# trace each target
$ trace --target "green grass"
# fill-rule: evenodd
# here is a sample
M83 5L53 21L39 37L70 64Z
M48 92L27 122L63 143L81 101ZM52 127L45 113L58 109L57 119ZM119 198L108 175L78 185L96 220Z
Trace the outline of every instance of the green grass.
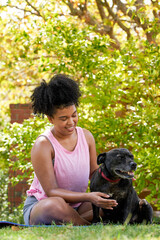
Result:
M51 227L44 227L38 228L40 227L22 228L19 229L15 228L6 228L0 229L0 239L3 240L33 240L73 240L95 240L93 239L100 240L124 240L128 239L141 240L160 240L160 225L156 224L151 225L136 225L132 226L114 225L109 225L103 226L103 225L84 227L74 227L70 225L59 227L55 226Z

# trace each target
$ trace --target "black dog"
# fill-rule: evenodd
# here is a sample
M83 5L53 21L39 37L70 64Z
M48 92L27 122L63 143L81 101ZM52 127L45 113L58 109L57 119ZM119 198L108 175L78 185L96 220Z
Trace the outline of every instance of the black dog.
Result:
M90 186L90 190L95 192L97 191L105 193L109 195L111 199L115 199L118 204L113 210L103 209L104 215L102 218L103 224L112 223L118 223L122 224L126 223L132 224L137 223L152 223L152 219L153 211L151 205L144 199L140 200L138 196L132 185L132 180L134 176L133 171L135 171L138 165L134 162L134 158L129 150L122 148L118 148L104 153L100 154L97 159L97 163L101 164L98 170L94 174L91 180ZM96 223L100 222L99 211L99 207L93 205L93 219L92 223Z

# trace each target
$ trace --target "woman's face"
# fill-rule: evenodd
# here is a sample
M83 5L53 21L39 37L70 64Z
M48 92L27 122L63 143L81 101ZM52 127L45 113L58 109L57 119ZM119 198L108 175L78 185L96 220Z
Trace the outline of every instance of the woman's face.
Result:
M52 118L48 117L49 121L54 125L54 129L56 133L58 133L62 135L71 135L75 130L76 125L77 127L78 117L77 110L75 105L72 105L67 107L61 108L56 110L56 112L53 116Z

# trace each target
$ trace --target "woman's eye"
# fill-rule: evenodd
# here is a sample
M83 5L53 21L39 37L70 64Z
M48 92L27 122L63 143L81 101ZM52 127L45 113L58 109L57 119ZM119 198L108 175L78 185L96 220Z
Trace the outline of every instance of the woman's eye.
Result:
M66 118L61 118L62 121L66 121L68 119Z

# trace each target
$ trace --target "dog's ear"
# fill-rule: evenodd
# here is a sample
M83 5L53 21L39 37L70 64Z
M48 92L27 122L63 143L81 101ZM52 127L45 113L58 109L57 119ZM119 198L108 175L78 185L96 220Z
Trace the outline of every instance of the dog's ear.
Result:
M102 153L98 155L97 159L97 163L98 165L104 162L106 158L107 153L105 152L106 153Z

